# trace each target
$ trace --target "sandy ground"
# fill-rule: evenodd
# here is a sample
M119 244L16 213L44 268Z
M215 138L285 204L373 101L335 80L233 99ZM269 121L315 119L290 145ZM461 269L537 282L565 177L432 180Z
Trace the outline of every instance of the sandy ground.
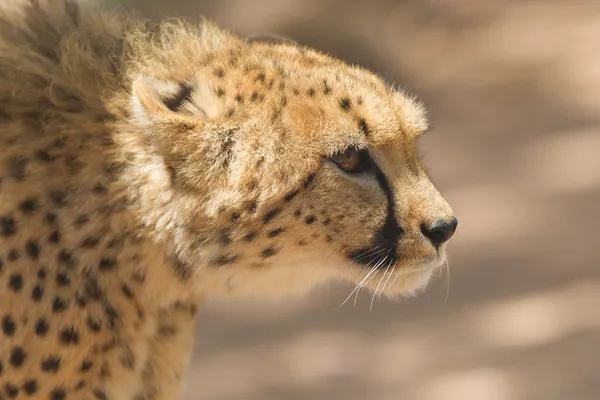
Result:
M431 107L435 128L422 141L431 175L460 217L459 229L450 247L451 275L436 278L425 296L396 304L377 300L370 312L370 296L363 294L356 305L338 307L353 288L339 285L319 291L305 301L275 306L252 304L214 304L207 309L199 327L197 346L184 400L372 399L377 400L600 400L600 223L600 1L417 0L278 0L162 1L132 0L128 3L150 15L205 15L242 34L278 33L368 67L418 93Z

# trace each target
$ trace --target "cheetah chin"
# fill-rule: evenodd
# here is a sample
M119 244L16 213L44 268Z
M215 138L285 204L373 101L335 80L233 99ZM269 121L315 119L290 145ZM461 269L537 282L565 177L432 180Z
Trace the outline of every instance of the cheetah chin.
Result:
M446 263L446 245L458 226L453 211L422 169L417 140L428 128L425 107L413 96L388 84L371 72L294 43L245 40L206 21L194 23L176 19L153 24L123 12L103 12L66 0L1 0L0 15L0 399L172 400L178 397L191 352L198 308L205 299L221 296L287 297L304 293L325 282L340 279L391 297L411 294L425 287L433 272Z

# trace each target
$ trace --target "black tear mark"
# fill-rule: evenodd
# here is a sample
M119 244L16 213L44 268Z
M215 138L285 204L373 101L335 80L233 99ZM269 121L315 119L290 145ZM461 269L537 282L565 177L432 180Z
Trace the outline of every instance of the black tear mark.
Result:
M394 205L394 199L393 192L385 175L378 166L374 162L375 174L376 178L379 184L386 196L387 202L387 212L385 221L375 235L371 245L367 247L349 252L347 256L355 262L366 265L370 265L385 258L389 261L379 268L386 267L388 263L394 263L398 261L397 250L398 242L404 232L397 221ZM377 249L388 249L381 255L375 250Z
M187 84L183 83L179 83L179 89L177 93L172 97L163 99L164 104L173 112L179 112L181 109L183 104L187 101L189 101L192 93L192 88Z

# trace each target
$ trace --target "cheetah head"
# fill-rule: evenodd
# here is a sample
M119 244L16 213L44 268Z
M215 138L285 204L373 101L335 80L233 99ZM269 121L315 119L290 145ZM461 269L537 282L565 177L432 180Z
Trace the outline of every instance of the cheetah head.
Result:
M145 167L138 169L148 182L140 197L143 218L169 246L178 266L204 292L240 295L285 295L303 293L317 284L340 278L390 296L410 294L425 286L433 272L446 262L446 245L458 225L451 208L429 180L421 164L417 150L417 137L428 128L424 107L410 95L388 85L373 73L297 45L245 42L206 23L198 30L174 24L144 50L146 60L132 70L130 100L131 120L143 138L147 154Z

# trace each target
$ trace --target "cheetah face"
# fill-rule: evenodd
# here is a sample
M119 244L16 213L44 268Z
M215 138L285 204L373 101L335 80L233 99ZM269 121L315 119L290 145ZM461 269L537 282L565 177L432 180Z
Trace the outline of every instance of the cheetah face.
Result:
M423 106L412 97L390 87L370 72L348 65L313 51L287 45L237 43L217 52L185 73L165 71L162 75L150 77L140 74L133 84L132 113L151 149L158 187L168 193L160 219L168 216L173 250L180 268L191 268L201 290L235 294L284 294L299 293L336 277L390 296L412 293L426 285L433 271L446 263L446 245L457 226L452 210L424 173L417 151L417 138L427 127Z

